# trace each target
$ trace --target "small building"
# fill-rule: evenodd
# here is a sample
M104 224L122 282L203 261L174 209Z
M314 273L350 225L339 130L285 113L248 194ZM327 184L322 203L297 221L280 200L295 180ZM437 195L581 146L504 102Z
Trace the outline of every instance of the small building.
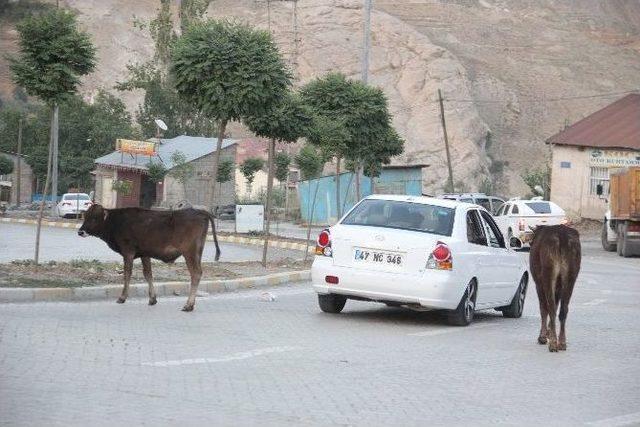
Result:
M155 153L150 156L115 151L95 160L95 197L97 202L108 208L161 206L170 207L185 199L193 205L206 205L209 192L213 185L212 166L216 150L216 139L200 137L179 136L171 139L160 139L156 146ZM179 151L193 167L193 173L183 186L170 172L177 166L172 162L172 155ZM232 174L231 181L218 185L214 199L214 205L235 204L235 180ZM148 166L150 162L162 164L168 171L162 182L154 183L148 176ZM235 162L236 150L236 140L226 139L222 142L221 162L227 159Z
M551 200L562 207L573 216L592 219L603 219L607 207L606 198L597 196L597 185L603 185L603 195L609 193L609 174L611 169L630 166L640 166L640 94L630 94L568 127L545 141L551 145L552 154L551 179Z
M7 175L0 175L0 202L12 205L17 204L18 198L17 189L18 155L0 152L0 156L6 157L12 160L14 165L14 169L12 173ZM20 203L31 203L34 189L35 178L31 166L25 161L25 157L21 155L20 168Z
M315 198L315 205L313 209L313 224L320 225L334 224L338 219L336 204L336 191L335 174L314 179L298 182L298 197L302 221L308 223L311 216L311 210ZM422 170L429 165L412 165L396 166L392 165L384 166L379 176L372 181L369 177L360 176L361 197L365 197L372 194L388 194L422 196ZM340 173L340 194L341 214L345 213L357 203L355 191L355 174L350 172Z

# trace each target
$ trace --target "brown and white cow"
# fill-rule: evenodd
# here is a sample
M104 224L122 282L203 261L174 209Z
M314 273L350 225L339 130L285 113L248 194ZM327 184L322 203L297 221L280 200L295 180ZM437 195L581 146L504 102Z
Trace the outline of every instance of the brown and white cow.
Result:
M220 252L216 234L213 216L206 211L191 208L171 211L159 211L137 208L106 209L96 203L85 212L84 221L78 232L81 237L94 236L104 240L110 248L124 257L124 288L117 302L124 303L128 296L134 258L141 258L144 276L149 286L149 305L155 305L157 301L152 279L151 258L160 260L166 263L172 263L180 256L184 257L191 276L191 284L189 297L182 311L193 311L195 298L202 273L201 260L209 223L211 223L216 251L215 260L219 260Z
M581 247L578 230L562 225L540 226L534 230L530 253L530 271L535 282L539 301L541 320L541 328L538 340L539 344L548 344L549 351L566 350L566 337L565 326L569 304L581 264ZM556 325L555 320L558 307L559 305L560 333L559 338L556 334Z

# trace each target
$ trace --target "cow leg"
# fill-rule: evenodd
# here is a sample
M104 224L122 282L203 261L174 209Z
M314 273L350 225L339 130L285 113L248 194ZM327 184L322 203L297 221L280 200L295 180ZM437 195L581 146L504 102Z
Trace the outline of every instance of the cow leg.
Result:
M118 299L117 302L121 304L125 302L128 296L130 280L131 279L133 263L133 256L124 256L124 285L123 290L121 295Z
M568 300L563 298L561 303L559 315L560 325L560 330L558 346L559 350L565 351L567 347L566 342L565 325L568 312Z
M548 347L550 352L558 352L558 347L556 329L556 319L557 307L553 290L548 290L545 295L546 305L547 310L549 317L549 324L547 332L548 342Z
M543 297L540 297L539 303L541 319L541 326L539 335L538 339L538 343L543 345L547 343L547 319L548 315L546 307L546 303L543 299Z
M149 301L149 305L155 305L157 302L157 298L153 283L153 279L151 265L151 261L149 257L142 257L143 273L144 277L148 284Z
M185 256L186 263L190 273L191 279L191 283L189 296L187 301L182 310L188 312L193 311L195 303L195 300L199 284L202 274L201 259L198 255L200 251L196 250L193 251L193 255Z

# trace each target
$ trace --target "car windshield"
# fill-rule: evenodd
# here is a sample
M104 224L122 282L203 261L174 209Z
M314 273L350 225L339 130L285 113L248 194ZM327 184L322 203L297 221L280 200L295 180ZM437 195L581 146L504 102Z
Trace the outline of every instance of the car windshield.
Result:
M537 214L547 214L551 213L551 208L549 203L547 202L526 202L528 203L524 203Z
M89 196L86 194L68 194L64 196L64 200L89 200Z
M354 208L341 223L343 224L393 228L407 230L417 231L441 235L450 236L452 232L455 209L432 205L399 201L375 199L366 199Z

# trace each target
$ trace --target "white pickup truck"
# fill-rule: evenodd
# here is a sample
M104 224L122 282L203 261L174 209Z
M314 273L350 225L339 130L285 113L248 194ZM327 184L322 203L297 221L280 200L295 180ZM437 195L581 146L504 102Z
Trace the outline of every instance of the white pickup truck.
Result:
M515 237L519 239L523 246L528 245L534 229L539 225L550 225L567 224L568 220L564 210L554 203L549 201L542 200L542 198L535 198L528 200L511 199L504 204L496 214L494 218L504 236L508 241L511 237Z

